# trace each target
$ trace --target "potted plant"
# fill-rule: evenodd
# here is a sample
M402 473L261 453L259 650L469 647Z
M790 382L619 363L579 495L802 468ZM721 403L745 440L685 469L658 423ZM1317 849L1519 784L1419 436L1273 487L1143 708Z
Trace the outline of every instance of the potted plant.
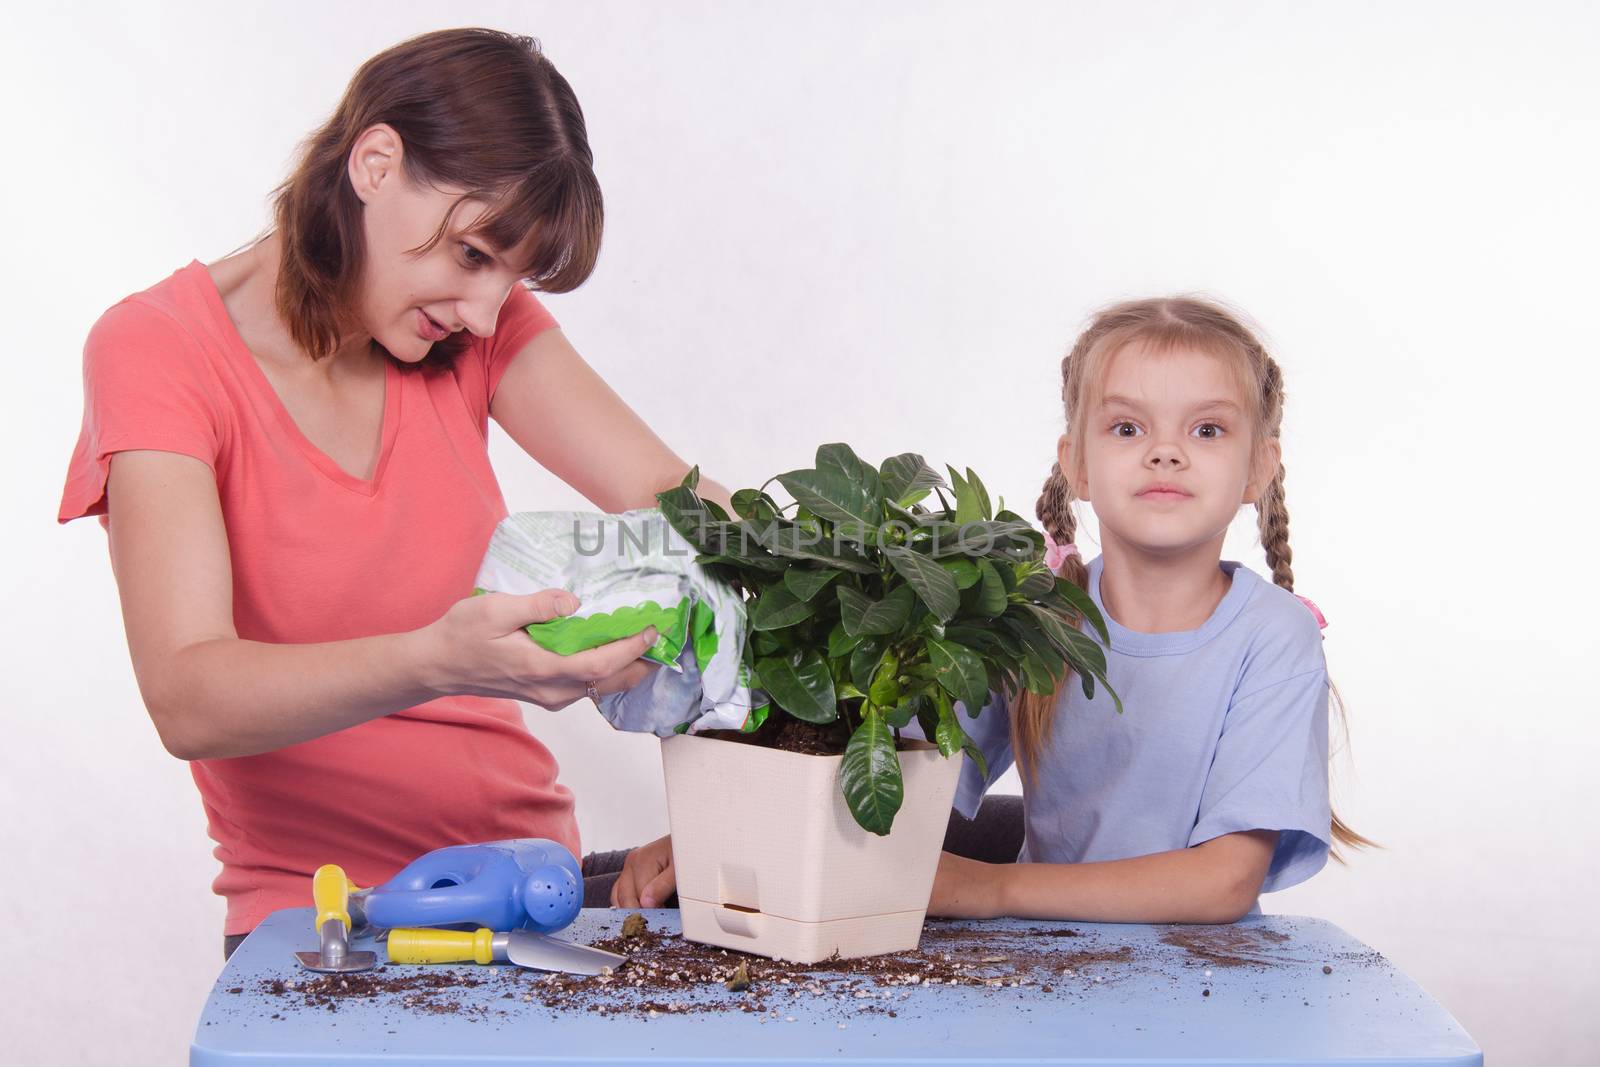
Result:
M662 749L683 933L689 939L802 962L906 950L917 947L959 771L961 752L983 767L983 755L963 730L956 706L975 717L986 707L990 690L1051 692L1068 666L1079 674L1086 694L1105 681L1104 649L1077 627L1084 617L1105 642L1105 624L1088 595L1044 566L1044 537L1020 516L992 504L978 475L949 468L949 483L916 454L899 454L874 467L839 442L819 447L813 469L791 471L733 495L734 515L697 495L698 467L657 499L664 516L697 552L697 562L742 592L751 623L743 661L758 698L745 728L665 738ZM793 500L783 507L765 491L775 481ZM914 719L927 740L900 736Z

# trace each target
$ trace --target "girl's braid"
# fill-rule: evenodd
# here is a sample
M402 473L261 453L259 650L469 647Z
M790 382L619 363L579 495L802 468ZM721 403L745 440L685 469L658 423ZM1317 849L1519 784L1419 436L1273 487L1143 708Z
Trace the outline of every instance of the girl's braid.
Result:
M1076 520L1070 503L1073 498L1072 488L1058 462L1053 464L1036 504L1036 516L1055 542L1061 546L1074 543ZM1078 554L1067 557L1062 565L1061 576L1081 587L1087 588L1087 569L1080 550ZM1071 381L1071 353L1062 359L1062 376L1064 384Z
M1289 521L1284 490L1285 470L1281 459L1272 478L1257 502L1257 519L1260 541L1275 584L1288 591L1293 592L1292 553L1289 542ZM1253 346L1256 350L1253 354L1262 361L1262 420L1267 435L1272 438L1279 437L1284 403L1283 379L1279 367L1259 346Z

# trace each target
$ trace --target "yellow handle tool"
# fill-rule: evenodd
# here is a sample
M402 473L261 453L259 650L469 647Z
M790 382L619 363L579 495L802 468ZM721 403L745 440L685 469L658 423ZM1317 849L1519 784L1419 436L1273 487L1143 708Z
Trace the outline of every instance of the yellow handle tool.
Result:
M627 956L584 945L579 945L526 929L498 932L485 928L470 931L412 928L390 929L387 939L389 962L399 964L510 962L526 968L586 975L606 973L626 962Z
M473 931L461 931L434 929L391 929L387 938L387 953L390 962L400 964L469 963L488 964L495 961L494 932L486 927Z
M352 924L350 913L350 894L356 890L339 866L328 863L314 872L312 888L314 911L314 928L319 938L319 950L315 952L297 952L296 956L306 969L322 973L342 973L369 970L377 966L376 955L373 951L349 951L349 935Z
M314 929L320 931L324 923L330 919L338 919L348 931L352 925L349 910L349 895L358 888L350 882L340 866L326 863L313 874L312 894L315 910Z

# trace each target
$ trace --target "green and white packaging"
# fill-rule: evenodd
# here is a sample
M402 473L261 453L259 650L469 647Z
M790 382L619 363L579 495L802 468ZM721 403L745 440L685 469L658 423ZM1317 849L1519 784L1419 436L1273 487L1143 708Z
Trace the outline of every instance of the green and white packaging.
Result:
M525 595L549 588L565 588L581 601L576 614L525 627L533 640L549 651L566 656L655 627L659 640L641 657L663 665L632 690L602 696L599 709L615 729L664 735L708 729L753 729L765 714L752 715L752 694L742 660L748 624L741 596L695 562L696 551L666 520L658 508L614 514L578 512L524 512L511 515L499 522L475 581L476 591Z

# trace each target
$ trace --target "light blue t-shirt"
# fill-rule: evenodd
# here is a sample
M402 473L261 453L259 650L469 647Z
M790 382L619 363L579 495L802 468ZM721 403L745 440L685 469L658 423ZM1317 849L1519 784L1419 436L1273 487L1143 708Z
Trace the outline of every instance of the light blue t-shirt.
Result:
M1084 699L1079 678L1070 678L1057 708L1051 738L1038 761L1038 784L1024 790L1026 836L1019 862L1072 863L1120 859L1190 847L1231 832L1261 829L1281 832L1262 890L1275 892L1305 880L1325 866L1331 834L1328 788L1328 679L1318 622L1302 602L1235 561L1220 562L1232 583L1210 618L1196 630L1154 634L1129 631L1106 615L1099 587L1104 559L1096 558L1088 567L1090 595L1105 617L1112 645L1107 653L1107 677L1124 704L1121 716L1099 685L1092 700ZM987 757L987 781L965 757L954 807L971 819L984 793L1014 761L1004 698L996 692L976 721L959 708L959 720Z

